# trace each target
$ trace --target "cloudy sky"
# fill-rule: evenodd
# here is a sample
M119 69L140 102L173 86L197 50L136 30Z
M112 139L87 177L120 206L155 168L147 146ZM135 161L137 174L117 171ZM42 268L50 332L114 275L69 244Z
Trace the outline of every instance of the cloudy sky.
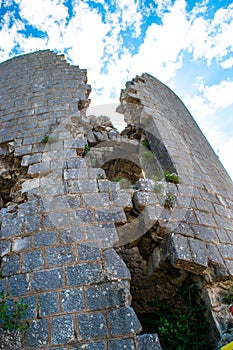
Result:
M92 105L97 105L117 102L122 87L137 74L148 72L169 86L184 102L205 134L230 175L233 179L233 17L233 4L232 0L121 0L0 0L0 62L20 54L48 48L64 54L69 62L88 69L88 78L93 90L91 94Z

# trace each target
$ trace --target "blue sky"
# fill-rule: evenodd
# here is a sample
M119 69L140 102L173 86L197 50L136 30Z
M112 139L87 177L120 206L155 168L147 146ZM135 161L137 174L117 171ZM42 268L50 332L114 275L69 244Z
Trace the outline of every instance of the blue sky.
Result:
M93 105L118 102L121 88L124 88L125 82L144 72L148 72L170 87L184 102L201 128L232 178L233 178L233 21L233 2L228 0L209 1L161 0L91 0L0 0L0 62L20 54L48 48L59 53L64 53L68 61L88 70L89 82L92 86L91 100Z

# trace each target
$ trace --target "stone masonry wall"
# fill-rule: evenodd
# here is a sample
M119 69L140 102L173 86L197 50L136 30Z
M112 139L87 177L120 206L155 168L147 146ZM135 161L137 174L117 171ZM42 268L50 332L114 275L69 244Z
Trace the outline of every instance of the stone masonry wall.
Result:
M22 340L21 349L93 349L97 350L132 349L160 349L159 342L156 335L137 336L142 327L130 305L130 274L125 264L112 247L119 240L115 224L123 224L127 220L123 209L131 200L131 195L126 193L124 199L118 200L121 194L119 184L108 181L103 170L91 167L84 156L87 151L87 141L104 134L92 133L91 118L85 117L85 110L89 103L88 96L91 88L87 84L86 71L70 65L63 58L47 50L15 58L0 65L0 79L1 111L0 128L1 169L0 178L3 184L8 177L12 176L16 166L11 167L11 160L19 159L26 172L19 172L16 177L17 188L20 193L16 200L10 195L2 200L1 221L1 267L2 273L1 288L16 300L23 298L28 307L25 317L30 326ZM105 137L113 137L111 132Z
M122 91L119 111L123 112L129 128L142 130L143 139L133 139L126 135L119 135L106 117L97 118L86 115L91 88L87 83L86 71L70 65L60 56L46 50L15 58L0 65L0 180L1 228L0 233L1 267L3 278L0 282L1 288L17 300L23 297L29 306L25 319L29 321L30 326L22 340L21 349L78 349L113 350L130 349L134 350L161 349L157 334L139 335L142 327L131 305L130 282L130 272L115 248L121 247L134 248L141 239L150 236L151 248L144 253L151 274L168 261L175 268L200 276L203 290L207 297L208 306L220 335L231 332L232 318L222 301L221 293L231 282L233 274L233 199L232 182L186 108L174 93L156 79L145 73L126 84L126 89ZM121 176L129 165L128 184L109 181L103 169L117 171L120 165ZM179 175L179 184L166 182L161 174L171 171ZM135 175L131 185L129 180L135 167ZM141 141L147 139L149 147L143 146Z

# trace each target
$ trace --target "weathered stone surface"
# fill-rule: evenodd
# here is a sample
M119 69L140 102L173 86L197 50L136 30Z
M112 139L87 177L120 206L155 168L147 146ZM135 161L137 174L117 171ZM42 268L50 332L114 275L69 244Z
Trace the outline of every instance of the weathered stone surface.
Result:
M108 117L86 116L86 109L90 102L88 98L91 88L87 83L86 70L68 64L63 57L46 50L12 59L0 65L0 85L1 105L0 128L0 173L0 247L3 278L0 282L1 289L17 298L24 298L29 307L24 318L30 321L30 326L23 340L22 349L72 349L105 350L124 349L143 350L161 349L157 335L152 334L138 335L142 328L131 306L130 281L134 305L144 312L147 308L148 295L154 291L151 284L157 285L171 295L190 274L199 276L204 295L210 295L207 303L209 314L213 313L219 333L232 333L221 304L224 290L219 281L231 281L233 273L233 190L232 183L187 110L175 94L152 76L145 74L127 83L121 94L121 108L128 124L122 136L115 131ZM113 248L121 244L127 245L123 255L132 273L132 279L128 268ZM165 175L171 172L179 175L179 184L166 182ZM12 341L12 349L20 348L17 342ZM14 79L17 71L17 85Z

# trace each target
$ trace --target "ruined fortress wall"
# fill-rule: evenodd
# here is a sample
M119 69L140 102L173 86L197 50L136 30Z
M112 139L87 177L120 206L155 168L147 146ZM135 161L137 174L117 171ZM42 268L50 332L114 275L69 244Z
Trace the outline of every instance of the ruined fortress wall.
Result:
M113 247L125 247L132 259L132 274L137 273L137 268L131 248L138 252L138 244L143 244L143 236L151 235L149 242L154 244L146 248L145 259L138 255L143 261L147 282L167 262L179 272L184 271L200 277L204 291L209 298L208 305L220 334L228 331L229 316L225 305L223 310L219 292L231 281L233 273L233 201L232 182L186 108L174 93L156 79L145 73L126 84L126 89L122 91L120 111L124 113L128 127L135 126L148 141L151 150L148 163L148 149L143 148L138 140L119 135L104 118L98 119L86 116L90 87L87 83L86 71L70 65L61 57L47 50L17 57L0 65L0 156L1 238L0 242L2 279L1 288L17 300L22 297L29 306L26 317L30 326L22 340L22 349L82 349L109 350L130 349L135 350L160 349L157 335L140 335L141 325L131 305L130 282L130 272L121 258ZM122 169L132 174L136 165L134 176L138 181L128 188L121 188L119 183L109 181L103 169L106 163L114 169L113 157L118 159ZM176 172L179 176L179 185L159 180L160 194L155 178L156 173Z
M70 65L63 59L48 50L18 57L0 65L1 113L0 127L1 173L1 240L0 245L2 261L1 268L3 278L0 282L3 290L16 300L23 298L28 307L25 317L30 326L22 340L21 349L88 349L111 350L123 348L134 349L160 348L157 335L137 336L142 327L130 305L130 274L124 263L112 247L118 238L115 223L124 223L126 219L122 201L114 201L112 194L120 191L119 185L106 180L103 170L88 166L83 158L87 141L86 134L90 129L89 121L83 128L82 114L89 103L88 98L90 87L86 83L86 71ZM7 186L11 187L11 191L5 192Z

